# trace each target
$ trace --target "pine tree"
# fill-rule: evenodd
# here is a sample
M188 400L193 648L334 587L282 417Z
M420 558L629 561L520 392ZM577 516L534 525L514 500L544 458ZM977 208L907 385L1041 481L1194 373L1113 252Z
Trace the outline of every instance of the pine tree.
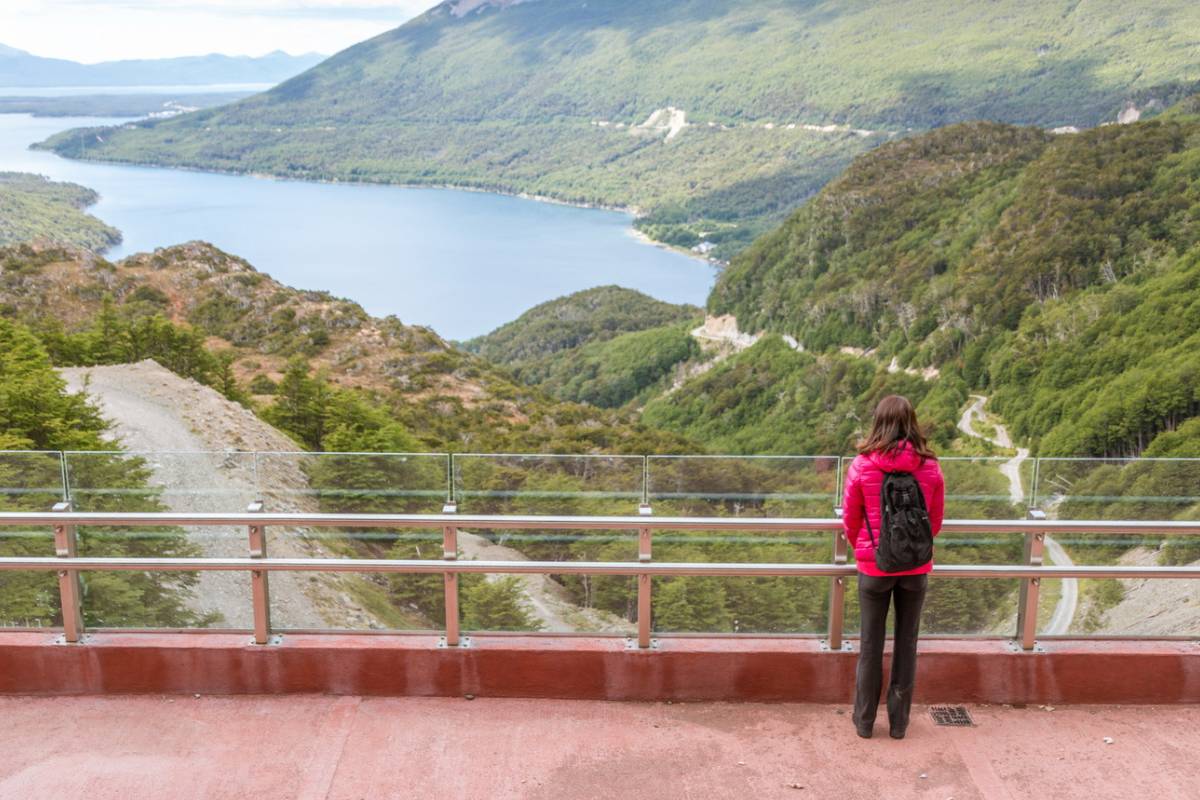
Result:
M520 579L515 576L506 576L491 580L482 581L462 592L463 618L463 627L468 630L479 631L532 631L541 629L541 624L528 612L523 596Z
M673 579L656 588L654 626L656 630L670 632L723 632L732 630L732 617L726 605L726 592L719 579L707 577Z

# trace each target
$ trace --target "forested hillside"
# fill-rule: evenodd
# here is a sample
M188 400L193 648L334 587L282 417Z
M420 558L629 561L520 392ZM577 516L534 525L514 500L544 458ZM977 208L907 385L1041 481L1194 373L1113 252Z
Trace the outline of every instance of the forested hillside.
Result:
M881 366L940 369L932 394L987 390L1016 433L1045 455L1137 455L1168 431L1174 452L1187 448L1180 440L1200 408L1200 120L1191 100L1157 120L1063 136L989 123L955 126L888 145L862 158L774 233L754 244L723 273L710 299L711 313L734 313L744 328L789 334L829 365L847 348L867 349L879 381L888 373ZM683 391L647 413L647 420L696 436L732 403L746 403L746 380L738 380L724 404L714 404L712 391L703 392L704 410ZM1200 454L1200 438L1190 448Z
M615 408L659 388L675 364L697 355L700 350L687 332L703 319L703 311L695 306L666 304L633 290L612 286L586 290L536 306L513 321L488 334L462 344L464 348L492 362L508 366L517 378L528 384L537 385L561 399Z
M546 0L518 4L476 3L470 12L457 0L440 5L401 27L349 49L268 92L221 109L84 136L72 133L50 141L60 153L89 158L271 173L306 178L456 185L548 195L572 201L638 207L643 230L663 241L688 247L707 239L727 256L778 221L863 151L908 132L975 118L1049 126L1089 126L1114 119L1131 104L1152 113L1200 78L1195 52L1200 39L1200 7L1184 0L1156 0L1146 3L998 0L986 3L910 0L813 3L790 0L592 0L587 3Z
M101 251L120 242L121 232L83 211L99 199L95 191L72 183L53 182L39 175L11 172L0 172L0 246L33 241L71 245Z

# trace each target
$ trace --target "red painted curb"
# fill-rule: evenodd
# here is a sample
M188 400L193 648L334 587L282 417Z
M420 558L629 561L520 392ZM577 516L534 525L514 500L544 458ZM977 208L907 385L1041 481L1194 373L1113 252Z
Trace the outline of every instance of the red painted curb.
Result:
M635 700L688 700L846 702L852 697L856 653L823 652L813 639L666 639L653 651L630 651L622 639L474 636L468 649L437 648L437 637L418 635L286 634L278 645L254 646L244 633L96 633L79 645L56 644L46 632L0 632L0 694L107 694L154 693L255 694L304 693L404 696L462 696ZM1168 704L1200 702L1200 648L1193 642L1065 641L1045 643L1045 652L1014 652L1006 641L925 640L921 642L917 694L918 702Z

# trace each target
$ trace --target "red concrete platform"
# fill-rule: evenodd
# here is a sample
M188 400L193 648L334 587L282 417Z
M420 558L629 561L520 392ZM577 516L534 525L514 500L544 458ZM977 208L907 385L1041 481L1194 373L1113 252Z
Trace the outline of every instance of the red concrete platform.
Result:
M43 798L214 800L245 798L276 800L476 799L585 800L592 798L804 798L985 800L1141 798L1192 800L1200 783L1200 709L1194 706L1013 708L970 706L976 728L936 728L919 706L905 741L889 740L881 718L876 738L862 741L853 733L846 706L783 704L666 704L549 700L329 697L296 695L283 697L242 696L0 697L0 800Z
M0 693L49 694L175 693L232 694L312 693L381 696L463 696L628 700L694 700L843 702L852 695L855 652L824 652L814 639L670 638L653 651L628 650L622 639L530 636L474 637L469 648L439 648L434 636L288 634L276 645L252 646L246 633L96 633L79 645L54 644L54 635L43 632L0 632ZM1060 641L1044 643L1044 652L1015 652L1007 641L926 639L920 645L917 699L923 702L1054 703L1200 703L1200 647L1194 642Z

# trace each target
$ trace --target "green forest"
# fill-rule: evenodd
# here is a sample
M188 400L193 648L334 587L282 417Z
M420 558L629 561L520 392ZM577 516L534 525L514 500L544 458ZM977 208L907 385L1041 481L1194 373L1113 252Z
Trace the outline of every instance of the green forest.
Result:
M101 251L122 241L120 232L83 211L99 199L95 191L75 184L50 181L42 176L12 172L0 172L0 246L33 241L70 245Z
M1064 456L1131 456L1146 452L1159 434L1171 434L1174 451L1183 451L1184 422L1200 413L1197 384L1197 270L1200 263L1200 119L1185 105L1156 120L1053 137L1038 130L983 123L951 127L888 145L862 158L777 231L755 243L722 274L709 302L710 313L733 313L744 326L790 335L830 363L846 345L869 349L875 363L941 370L930 393L964 396L968 389L994 395L995 407L1037 454ZM673 429L689 430L681 403L671 401L665 411ZM939 402L928 416L940 426L952 418L955 404Z
M689 331L703 320L703 311L697 307L667 304L630 289L608 286L586 290L536 306L515 320L486 335L463 343L463 348L510 369L515 377L528 384L536 385L559 399L613 408L646 398L660 390L676 364L701 355Z

